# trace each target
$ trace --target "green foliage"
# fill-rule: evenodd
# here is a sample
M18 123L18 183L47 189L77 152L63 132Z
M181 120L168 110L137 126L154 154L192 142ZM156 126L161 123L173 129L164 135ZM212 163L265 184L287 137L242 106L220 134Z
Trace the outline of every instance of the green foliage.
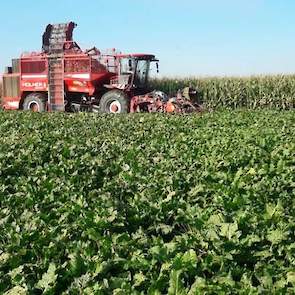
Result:
M18 112L0 112L0 294L15 294L227 294L292 294L295 286L295 161L295 117L293 111L258 110L254 111L226 111L195 115L136 114L123 116L80 114L42 114Z
M295 76L282 75L280 76L264 76L240 78L236 77L214 78L195 78L173 79L165 78L153 81L152 83L154 88L161 90L171 95L176 93L178 89L181 89L187 86L196 87L199 91L199 99L206 104L208 108L228 108L235 109L240 107L254 109L267 107L268 108L291 109L295 107Z

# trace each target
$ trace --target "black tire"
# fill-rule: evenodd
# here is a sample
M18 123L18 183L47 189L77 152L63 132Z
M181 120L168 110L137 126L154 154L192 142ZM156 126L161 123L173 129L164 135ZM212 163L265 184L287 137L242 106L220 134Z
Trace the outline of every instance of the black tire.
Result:
M103 95L101 99L99 104L101 113L128 113L129 109L129 101L128 97L124 92L117 90L111 90Z
M45 112L46 110L46 98L43 94L39 93L31 93L25 98L23 104L22 109L27 111L40 112Z
M91 112L95 113L99 113L100 111L100 107L97 105L92 105Z

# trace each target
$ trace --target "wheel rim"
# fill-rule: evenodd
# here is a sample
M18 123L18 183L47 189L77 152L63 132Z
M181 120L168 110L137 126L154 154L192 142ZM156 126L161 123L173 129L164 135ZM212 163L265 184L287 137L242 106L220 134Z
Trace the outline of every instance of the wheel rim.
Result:
M122 110L120 102L117 100L115 100L113 101L109 104L109 112L112 113L121 113L121 108Z
M28 108L30 110L33 112L39 112L39 104L35 101L33 101L29 103Z

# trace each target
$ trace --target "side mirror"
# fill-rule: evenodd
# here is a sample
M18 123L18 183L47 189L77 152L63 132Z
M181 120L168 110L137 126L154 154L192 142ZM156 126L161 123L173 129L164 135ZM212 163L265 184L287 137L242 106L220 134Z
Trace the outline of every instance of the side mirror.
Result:
M129 71L132 71L132 61L130 58L128 61Z
M160 64L156 63L157 73L159 73L159 65Z

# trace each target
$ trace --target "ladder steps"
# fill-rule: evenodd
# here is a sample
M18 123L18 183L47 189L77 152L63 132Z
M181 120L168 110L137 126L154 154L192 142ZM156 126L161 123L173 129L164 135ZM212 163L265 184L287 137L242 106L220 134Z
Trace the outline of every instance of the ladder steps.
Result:
M68 38L69 26L74 24L72 23L61 24L53 25L49 39L49 45L48 60L49 64L48 69L48 85L49 83L48 99L49 105L51 110L55 111L60 111L64 110L64 45Z

